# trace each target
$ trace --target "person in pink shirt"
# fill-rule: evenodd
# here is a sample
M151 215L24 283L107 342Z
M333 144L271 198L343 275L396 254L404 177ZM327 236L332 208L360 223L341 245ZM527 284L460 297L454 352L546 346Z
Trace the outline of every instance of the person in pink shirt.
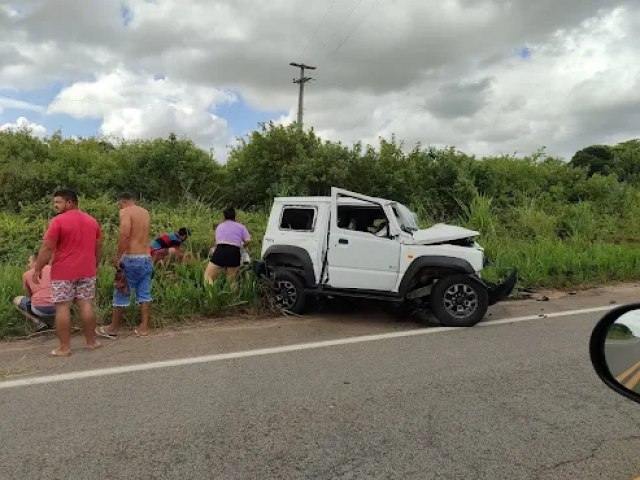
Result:
M96 321L93 309L93 302L95 295L97 269L101 256L101 231L99 223L91 216L79 209L77 194L71 190L57 190L53 197L53 206L58 215L52 219L44 236L43 243L36 261L32 277L34 284L39 285L44 275L44 269L53 257L51 268L51 299L56 308L55 319L57 335L61 346L51 351L51 355L57 357L66 357L71 355L71 307L75 302L78 306L88 349L94 349L100 346L95 333Z
M215 232L214 245L210 254L210 260L205 271L204 277L207 284L213 285L214 279L224 270L228 278L232 283L235 290L237 286L235 279L242 261L242 249L250 242L251 238L249 233L245 226L240 223L235 221L236 215L235 209L229 208L224 211L224 221L216 227Z
M51 328L47 321L53 320L55 313L55 307L51 299L51 281L50 274L51 268L48 264L43 268L41 280L39 284L35 284L32 278L36 260L38 253L36 252L29 256L28 262L29 268L23 275L22 280L23 286L26 296L19 296L14 298L13 302L17 309L28 319L34 324L36 331L42 331Z

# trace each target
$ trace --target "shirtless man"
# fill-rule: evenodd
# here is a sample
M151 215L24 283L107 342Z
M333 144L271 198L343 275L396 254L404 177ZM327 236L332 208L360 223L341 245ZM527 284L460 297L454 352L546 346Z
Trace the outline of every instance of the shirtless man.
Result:
M117 337L122 318L122 310L129 306L131 290L135 291L136 304L140 306L141 314L141 322L135 333L139 336L147 336L149 328L152 278L153 266L149 250L150 225L151 221L149 212L136 204L135 197L129 192L118 194L117 203L120 210L120 226L117 252L114 261L114 265L117 271L123 271L127 285L123 288L115 288L113 298L113 311L111 324L96 329L96 333L107 338L113 338Z

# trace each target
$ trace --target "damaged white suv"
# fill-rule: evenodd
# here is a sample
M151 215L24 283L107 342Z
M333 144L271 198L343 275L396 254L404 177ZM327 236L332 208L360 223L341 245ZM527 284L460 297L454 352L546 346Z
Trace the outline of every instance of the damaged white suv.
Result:
M449 326L471 326L482 320L489 306L509 295L517 282L515 269L501 285L481 280L481 272L485 264L484 249L475 242L478 232L455 226L440 224L424 230L419 230L415 214L398 202L368 196L332 187L331 197L275 197L262 247L262 260L254 264L255 273L273 279L275 300L283 309L301 314L311 297L330 297L343 296L389 301L407 310L431 311L442 324Z

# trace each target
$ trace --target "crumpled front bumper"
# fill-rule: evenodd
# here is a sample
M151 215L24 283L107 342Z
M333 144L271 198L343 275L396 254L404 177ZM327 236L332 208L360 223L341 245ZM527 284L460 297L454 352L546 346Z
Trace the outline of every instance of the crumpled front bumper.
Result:
M512 292L517 282L517 272L515 268L514 268L507 278L501 283L485 282L488 288L489 301L489 305L492 305L504 299L509 296Z

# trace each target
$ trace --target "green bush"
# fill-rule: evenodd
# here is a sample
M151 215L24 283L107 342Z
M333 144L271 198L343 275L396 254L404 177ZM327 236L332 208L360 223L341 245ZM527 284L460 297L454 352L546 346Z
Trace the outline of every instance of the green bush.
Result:
M422 227L441 221L459 224L481 231L481 241L494 263L485 273L488 278L497 278L515 265L521 273L521 286L561 287L640 279L640 140L632 140L618 145L584 149L572 162L546 156L542 150L523 158L508 156L477 158L452 148L415 147L409 153L397 139L381 139L376 146L357 143L351 146L321 140L314 131L269 123L248 135L232 150L226 164L217 163L211 153L199 149L189 140L170 135L167 139L110 142L100 139L64 139L58 134L42 140L24 132L0 132L0 230L4 236L0 248L0 337L26 332L26 324L10 306L11 297L20 294L20 277L27 255L38 246L45 228L52 215L50 194L60 186L75 188L81 195L81 207L101 221L105 239L105 266L100 271L98 308L101 319L109 318L112 274L109 265L115 251L118 214L113 198L116 191L129 190L137 194L153 216L153 236L187 225L193 233L186 247L197 261L192 265L181 265L156 272L154 322L159 325L201 316L213 316L259 307L259 297L254 279L247 275L238 294L231 293L224 281L204 289L202 275L212 238L212 227L222 220L222 209L231 204L240 209L239 220L246 224L255 239L248 250L253 258L258 258L272 198L281 195L327 195L332 185L407 203L419 216ZM132 309L127 318L134 322L137 314Z

